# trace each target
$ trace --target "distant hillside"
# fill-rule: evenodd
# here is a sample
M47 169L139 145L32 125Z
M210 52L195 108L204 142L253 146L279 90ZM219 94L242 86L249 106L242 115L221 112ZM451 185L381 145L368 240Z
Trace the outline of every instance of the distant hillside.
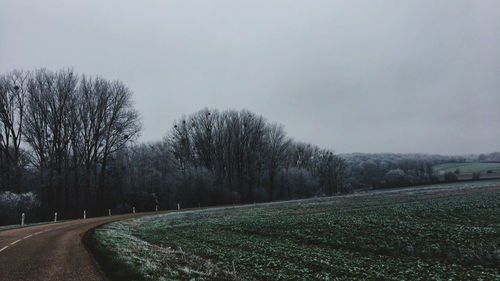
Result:
M496 152L492 153L486 154L481 154L478 156L478 160L481 162L500 162L500 152Z
M365 153L338 154L345 159L348 165L348 176L347 181L353 189L368 188L380 188L400 186L409 186L439 182L445 180L444 176L448 171L455 174L450 176L446 180L467 180L472 179L473 173L477 173L475 178L493 178L500 177L500 151L495 153L483 154L457 155L453 156L433 154L425 154Z
M438 174L440 180L444 180L444 175L448 172L456 173L458 180L468 180L473 178L473 173L478 173L478 178L496 178L500 177L500 163L494 163L477 162L473 163L449 163L433 166L434 171Z

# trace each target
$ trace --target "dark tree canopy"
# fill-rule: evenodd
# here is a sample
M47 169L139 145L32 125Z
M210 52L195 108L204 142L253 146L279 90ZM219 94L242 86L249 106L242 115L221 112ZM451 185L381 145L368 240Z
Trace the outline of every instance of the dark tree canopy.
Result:
M55 211L59 212L62 218L77 216L85 209L96 214L103 214L107 205L103 196L106 192L107 162L111 154L125 147L128 142L138 136L140 129L139 116L132 103L132 94L123 83L116 81L111 82L99 77L91 78L80 76L69 69L55 72L42 69L29 72L15 71L0 77L0 115L2 128L5 133L0 137L2 165L1 189L17 192L27 190L36 192L40 201L40 216L46 216ZM17 174L23 174L27 176L22 178Z

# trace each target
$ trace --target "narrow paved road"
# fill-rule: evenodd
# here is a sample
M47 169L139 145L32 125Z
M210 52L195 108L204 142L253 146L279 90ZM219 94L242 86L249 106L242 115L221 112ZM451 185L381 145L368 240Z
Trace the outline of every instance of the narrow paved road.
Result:
M72 280L106 280L102 273L82 244L82 236L89 230L101 224L126 218L148 215L157 213L139 213L135 214L121 215L107 217L102 217L76 220L0 231L0 281L49 280L59 280L63 281Z

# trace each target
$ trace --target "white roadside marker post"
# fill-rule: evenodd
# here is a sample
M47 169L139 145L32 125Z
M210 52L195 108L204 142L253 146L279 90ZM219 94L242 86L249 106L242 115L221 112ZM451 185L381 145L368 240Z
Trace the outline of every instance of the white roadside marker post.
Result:
M133 213L135 214L136 213L135 209L135 205L133 208Z
M86 219L86 210L84 210L83 213L83 219Z
M22 213L21 224L21 226L24 226L25 222L25 213Z
M111 211L112 210L108 209L108 216L111 216Z
M177 204L178 210L180 210L180 203Z
M155 211L158 212L158 205L155 206Z
M57 222L57 212L55 212L54 217L54 223Z

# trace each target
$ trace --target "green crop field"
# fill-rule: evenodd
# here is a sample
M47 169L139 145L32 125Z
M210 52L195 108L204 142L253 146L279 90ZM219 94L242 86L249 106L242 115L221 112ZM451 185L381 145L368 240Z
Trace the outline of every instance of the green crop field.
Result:
M461 172L457 175L459 180L465 180L472 179L472 173L480 173L480 178L500 178L500 163L475 163L447 163L439 165L434 166L433 169L440 177L443 177L444 173L449 172L455 172L457 169Z
M107 224L95 230L85 239L106 272L115 280L500 280L500 181L493 180L388 190L334 197L182 212L133 219Z

